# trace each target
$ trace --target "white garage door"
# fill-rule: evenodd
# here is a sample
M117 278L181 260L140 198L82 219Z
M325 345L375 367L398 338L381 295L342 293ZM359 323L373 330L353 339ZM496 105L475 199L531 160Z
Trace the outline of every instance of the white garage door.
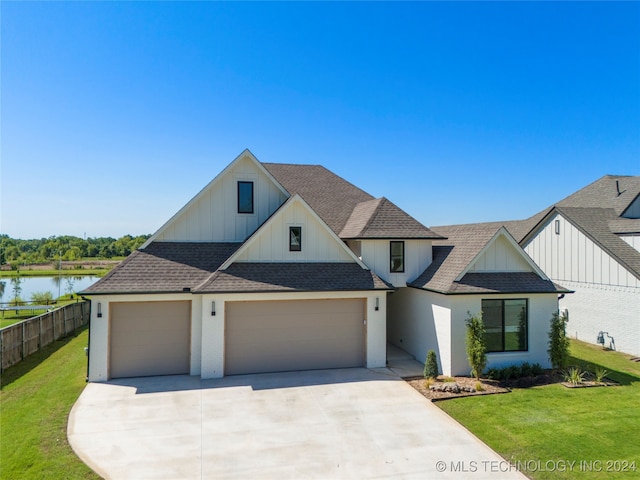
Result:
M190 301L177 301L167 302L110 303L110 378L184 374L189 374L190 346Z
M358 367L365 366L365 299L342 299L336 300L233 302L226 303L225 344L225 375L315 369Z

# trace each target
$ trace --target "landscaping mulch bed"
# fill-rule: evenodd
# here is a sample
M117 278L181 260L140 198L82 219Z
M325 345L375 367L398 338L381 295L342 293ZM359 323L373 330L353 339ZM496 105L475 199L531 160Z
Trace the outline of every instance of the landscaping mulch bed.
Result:
M457 398L469 396L485 395L490 394L506 393L510 392L510 389L502 386L496 381L485 379L481 379L482 391L475 391L476 379L469 377L451 377L449 381L438 381L437 384L443 385L456 383L461 387L469 387L473 389L473 392L462 391L458 393L451 392L437 391L430 389L427 385L426 379L423 377L404 378L410 385L424 396L432 401L437 401L452 398Z
M562 375L555 373L545 373L540 375L500 381L487 379L481 379L482 390L475 391L476 379L472 377L439 377L437 381L430 384L439 386L435 389L429 388L427 381L424 377L409 377L405 379L411 386L431 401L437 401L462 397L508 393L514 388L526 388L554 384L560 384L568 388L582 388L612 386L618 386L618 383L607 378L600 382L585 380L580 384L573 384L563 381ZM460 388L459 392L441 391L437 389L456 383ZM465 389L473 390L467 392Z

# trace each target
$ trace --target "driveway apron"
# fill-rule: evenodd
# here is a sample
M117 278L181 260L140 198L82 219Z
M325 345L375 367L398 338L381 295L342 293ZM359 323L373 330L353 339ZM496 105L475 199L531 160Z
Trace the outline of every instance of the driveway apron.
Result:
M78 456L100 475L109 479L278 479L286 478L349 479L372 479L525 478L498 455L388 369L341 369L317 371L235 376L214 380L201 380L197 377L177 376L127 379L87 385L70 414L67 437Z

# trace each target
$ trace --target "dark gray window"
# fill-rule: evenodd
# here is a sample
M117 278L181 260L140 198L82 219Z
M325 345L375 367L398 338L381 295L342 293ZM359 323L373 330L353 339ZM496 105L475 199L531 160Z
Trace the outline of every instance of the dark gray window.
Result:
M254 186L253 182L247 181L238 181L238 197L237 195L238 202L238 213L250 214L254 213Z
M482 316L485 329L485 340L487 352L524 351L528 351L528 303L526 299L510 299L506 300L498 299L482 300Z
M390 241L390 272L401 273L405 272L404 257L404 241Z
M301 227L298 226L294 227L289 227L289 251L301 251Z

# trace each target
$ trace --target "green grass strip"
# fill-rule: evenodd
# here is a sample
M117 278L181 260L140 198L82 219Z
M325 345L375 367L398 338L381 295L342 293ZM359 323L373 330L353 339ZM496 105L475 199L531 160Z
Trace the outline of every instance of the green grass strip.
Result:
M86 328L76 336L57 341L3 372L1 379L0 402L0 479L96 479L100 478L75 455L68 443L66 434L68 415L73 405L85 386L87 359L84 352L89 337Z

